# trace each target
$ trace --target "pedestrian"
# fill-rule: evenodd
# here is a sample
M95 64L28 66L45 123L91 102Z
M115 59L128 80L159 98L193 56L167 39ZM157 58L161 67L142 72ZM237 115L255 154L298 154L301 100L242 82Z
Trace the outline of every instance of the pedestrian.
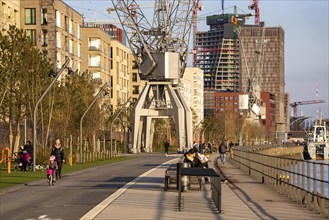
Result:
M165 152L165 154L168 158L168 153L170 144L169 143L167 139L164 144Z
M64 150L62 146L61 147L60 139L57 139L55 142L54 146L52 148L51 155L54 155L56 158L57 163L58 167L58 169L56 171L56 179L61 179L61 176L62 164L65 163Z
M225 165L225 156L227 149L227 147L224 140L223 139L219 147L220 158L223 165L224 163Z
M230 158L231 159L233 159L233 148L234 146L233 142L230 142L229 146Z

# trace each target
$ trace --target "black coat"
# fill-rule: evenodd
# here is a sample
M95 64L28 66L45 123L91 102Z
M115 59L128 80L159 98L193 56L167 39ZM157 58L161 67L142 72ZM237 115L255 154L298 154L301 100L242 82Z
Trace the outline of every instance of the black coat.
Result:
M51 153L52 156L53 154L56 158L57 163L62 163L63 160L65 160L64 154L64 150L62 146L58 149L54 146L53 147Z

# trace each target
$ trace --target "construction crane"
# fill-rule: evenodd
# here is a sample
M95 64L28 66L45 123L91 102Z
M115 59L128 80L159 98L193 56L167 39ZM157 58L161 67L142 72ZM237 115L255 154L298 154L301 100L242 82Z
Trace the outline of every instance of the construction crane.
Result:
M301 101L290 103L290 105L293 109L293 117L297 117L298 115L298 107L299 105L303 105L316 104L325 103L325 100L310 100L306 101Z
M123 28L127 36L129 45L139 69L139 74L141 79L146 81L144 88L134 106L132 112L133 116L132 129L133 127L132 148L132 153L140 153L142 149L148 152L152 152L152 143L154 131L154 119L168 117L172 117L175 122L177 138L177 146L179 151L183 151L189 148L193 144L192 117L192 111L187 105L178 87L181 78L182 78L187 62L188 48L192 25L192 16L196 5L194 0L186 0L182 1L170 0L154 0L154 11L152 20L147 19L146 15L137 4L136 0L111 0Z
M198 15L198 11L202 11L202 5L200 0L196 0L195 3L195 4L192 17L193 23L193 46L194 44L193 53L193 66L196 67L197 63L197 55L196 38L196 34L198 31Z
M249 10L254 10L255 12L255 16L254 14L255 18L255 25L259 25L260 21L260 11L258 5L258 0L253 0L253 3L252 4L248 6Z

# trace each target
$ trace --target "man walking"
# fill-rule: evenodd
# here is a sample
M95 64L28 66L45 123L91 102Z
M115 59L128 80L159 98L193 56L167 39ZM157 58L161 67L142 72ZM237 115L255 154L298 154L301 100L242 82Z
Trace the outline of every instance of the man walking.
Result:
M166 142L164 144L165 152L165 154L168 158L169 145L170 145L167 139Z

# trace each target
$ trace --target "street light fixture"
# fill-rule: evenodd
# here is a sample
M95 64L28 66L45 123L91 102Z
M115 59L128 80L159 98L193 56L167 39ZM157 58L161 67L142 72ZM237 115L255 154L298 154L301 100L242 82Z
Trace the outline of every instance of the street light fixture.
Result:
M57 81L65 69L67 69L67 67L70 61L70 59L67 59L60 69L56 75L54 72L50 72L50 76L54 76L54 78L50 84L39 99L34 107L33 116L33 142L34 146L33 153L33 171L35 171L36 163L36 153L37 141L36 124L37 110L38 106L48 92L54 85ZM68 74L72 74L72 72L74 73L72 69L68 69Z
M104 84L92 101L86 110L83 114L80 120L80 163L82 163L82 123L83 119L87 113L93 105L100 95L102 91L106 88L107 84L108 83L104 83Z
M126 105L129 101L130 103L131 97L129 97L129 99L124 103L122 107L116 115L114 119L112 121L110 125L110 149L111 159L112 157L113 150L112 145L112 130L113 124L116 119L118 119L118 117L125 108L126 110Z

